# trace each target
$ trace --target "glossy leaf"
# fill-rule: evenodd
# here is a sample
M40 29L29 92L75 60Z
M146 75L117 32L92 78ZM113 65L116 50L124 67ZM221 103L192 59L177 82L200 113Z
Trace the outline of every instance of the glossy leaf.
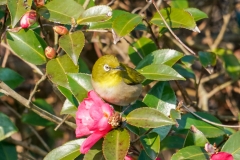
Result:
M13 29L15 26L24 14L31 9L32 1L33 0L24 0L26 1L18 0L7 0L7 6L9 10L11 18L11 24Z
M173 109L171 109L170 112L170 117L174 120L181 119L181 111Z
M74 19L76 20L83 12L84 10L82 6L73 0L61 1L61 2L57 0L52 0L54 1L49 2L43 7L42 7L38 10L38 14L39 14L50 21L52 21L56 23L68 24L72 24Z
M186 136L185 142L184 143L184 147L193 145L197 146L204 147L207 142L208 144L208 141L203 133L197 129L194 125L192 125Z
M2 141L0 141L0 149L1 147L0 152L0 159L3 160L17 160L18 158L16 148L17 147L13 144L12 144Z
M109 6L103 5L98 5L100 6L95 6L88 9L83 12L80 16L79 18L78 16L77 23L79 24L83 24L93 22L100 22L105 21L111 18L112 14L112 10Z
M150 133L140 138L141 143L144 149L148 156L152 159L156 159L157 155L158 156L160 149L160 138L158 134L153 132L151 133Z
M131 32L142 20L141 16L140 16L136 14L127 13L117 17L114 21L112 25L113 28L116 33L119 37L122 37Z
M222 135L225 134L223 127L218 127L210 124L199 119L190 113L183 115L182 116L181 120L177 120L179 124L179 126L177 129L177 130L190 129L191 125L193 125L199 129L207 138L217 137ZM200 112L195 112L195 113L203 118L204 118L212 122L218 123L221 124L221 122L215 117L208 113Z
M142 60L137 64L136 69L139 69L144 67L148 65L155 64L164 64L170 66L170 67L178 61L183 55L182 53L171 49L160 49L162 50L157 50L149 54Z
M78 62L79 68L79 72L84 73L91 74L91 72L88 67L85 61L81 58L79 58Z
M69 114L74 117L76 116L77 108L77 107L72 104L67 98L64 103L60 113L61 115L64 114Z
M29 111L28 113L23 114L21 118L22 122L33 125L38 126L50 126L54 124L55 123L51 122L50 121L43 118L34 112L33 111ZM54 114L53 107L46 102L45 100L41 99L36 99L33 103L39 107L40 108L52 114Z
M100 22L93 22L89 23L89 27L90 31L92 29L110 29L112 28L112 24L113 22L117 17L122 15L128 13L128 12L121 10L113 10L112 13L112 18L106 21Z
M172 149L181 149L183 146L184 142L184 138L183 138L179 136L174 135L172 136L171 135L167 136L164 140L163 138L163 141L161 141L161 150Z
M1 112L0 113L0 141L11 136L13 134L19 130L16 127L7 115L6 115Z
M179 159L185 160L189 159L200 160L207 160L209 159L209 155L208 154L203 148L196 146L189 146L181 149L171 157L171 160L181 160Z
M151 89L145 96L143 100L144 103L148 106L154 108L158 110L167 116L171 115L170 114L170 110L176 108L176 98L175 93L172 89L169 83L167 82L158 82L158 83L154 85Z
M77 100L69 89L66 88L61 86L57 86L58 90L69 100L69 102L76 106L78 106L78 101Z
M223 152L227 152L233 155L234 159L238 160L239 158L240 160L240 147L239 143L240 139L240 131L239 131L235 133L230 136L230 137L223 146L221 151Z
M211 52L203 52L202 51L198 52L198 53L201 64L205 67L211 66L215 66L216 64L216 58L217 58L215 53Z
M196 8L186 8L185 11L189 12L196 22L197 21L198 21L205 18L208 18L208 15L200 10Z
M135 42L131 44L138 50L138 51L141 55L143 57L147 56L150 53L156 50L157 50L157 46L156 45L151 39L144 37L143 37L139 39ZM135 65L137 65L141 60L141 58L138 53L134 50L132 46L129 46L128 53L131 60L134 64Z
M140 153L139 158L138 156L138 160L154 160L150 158L144 150L143 149Z
M197 57L193 55L185 55L185 56L181 58L181 62L188 67L192 66L192 65L197 59Z
M188 8L188 0L173 0L175 1L170 1L170 4L172 8Z
M81 52L85 44L85 40L84 35L82 31L77 31L72 33L71 33L61 36L59 40L59 46L66 52L76 66L78 64L78 60Z
M166 65L160 64L154 64L147 66L137 70L139 72L143 75L144 75L146 79L153 80L163 81L176 80L185 80L182 76L173 69L170 67Z
M134 126L146 128L155 128L163 126L171 125L175 123L174 122L159 111L155 109L146 107L141 107L143 108L136 109L128 114L126 117L126 122Z
M99 140L97 143L96 142L92 148L91 146L91 149L84 155L84 159L82 160L103 160L105 159L103 155L102 148L103 139Z
M70 141L61 146L54 149L50 152L44 157L44 160L51 160L55 159L62 160L67 160L74 159L78 156L80 155L80 147L82 143L83 143L85 139L79 139L71 141Z
M168 24L171 28L184 28L195 31L196 29L196 24L192 16L186 11L182 9L174 8L168 8L170 7L162 9L160 11L163 16ZM152 23L160 27L166 27L159 14L156 12L151 20L151 24Z
M195 74L192 69L186 67L180 64L175 64L173 67L173 69L177 71L179 74L185 78L190 78L195 79Z
M130 136L127 130L125 129L119 130L121 129L117 129L113 130L106 135L103 142L103 153L106 160L119 160L124 159L124 158L127 154L130 144Z
M79 73L71 73L73 74L69 73L71 74L67 74L67 76L70 88L73 94L76 98L79 101L77 102L81 102L85 97L86 99L87 95L88 91L93 90L91 83L91 76L89 74Z
M39 65L46 63L46 58L44 52L45 49L47 45L45 41L37 34L34 31L30 30L26 30L22 29L18 32L7 32L7 41L10 46L17 55L18 56L23 59L29 62L34 64Z
M19 85L24 81L23 77L16 72L8 68L0 68L0 80L7 84L10 88L14 89L15 88ZM1 96L3 94L1 93L0 93Z
M70 73L77 73L78 71L78 66L74 65L74 64L71 59L70 59L68 55L63 55L63 56L50 60L47 64L46 68L47 74L49 78L52 82L65 88L70 89L68 82L67 75L65 74Z
M7 4L7 0L0 0L0 5L6 5Z

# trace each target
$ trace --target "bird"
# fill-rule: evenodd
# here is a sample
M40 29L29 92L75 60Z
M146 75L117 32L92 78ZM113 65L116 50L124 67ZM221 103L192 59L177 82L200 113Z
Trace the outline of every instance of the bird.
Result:
M119 106L128 106L136 101L140 95L142 91L142 84L141 84L145 79L145 77L134 69L124 64L120 63L116 57L113 55L109 54L101 57L97 60L93 66L91 80L92 85L95 92L105 101L112 104Z

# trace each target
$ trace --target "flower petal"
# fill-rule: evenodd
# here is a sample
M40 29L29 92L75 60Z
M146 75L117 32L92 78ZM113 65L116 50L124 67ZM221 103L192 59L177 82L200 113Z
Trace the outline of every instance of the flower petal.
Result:
M80 152L83 154L87 153L92 146L99 140L109 132L96 132L92 134L82 143L82 144L80 148Z
M229 153L225 152L219 152L215 154L213 154L211 155L211 159L209 160L233 160L233 156Z

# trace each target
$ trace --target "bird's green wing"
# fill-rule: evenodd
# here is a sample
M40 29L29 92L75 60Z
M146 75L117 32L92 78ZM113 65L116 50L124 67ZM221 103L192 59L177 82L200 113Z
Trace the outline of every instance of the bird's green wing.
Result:
M144 76L135 70L123 64L119 64L125 69L122 72L122 76L125 83L130 85L139 84L143 82L145 78Z

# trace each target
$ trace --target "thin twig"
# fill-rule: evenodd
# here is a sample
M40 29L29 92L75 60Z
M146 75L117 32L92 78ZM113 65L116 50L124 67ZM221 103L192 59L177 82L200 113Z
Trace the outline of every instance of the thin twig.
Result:
M28 144L25 142L15 140L11 138L7 138L6 141L13 144L21 146L37 154L42 156L46 156L47 154L48 153L37 146L29 144Z
M199 100L199 96L198 93L199 95L198 89L199 91L199 85L201 84L201 80L203 76L204 72L203 73L203 68L201 68L201 71L200 76L198 81L198 83L196 79L195 82L196 94L196 98L197 106L198 106Z
M136 49L136 47L131 44L125 37L123 37L126 42L133 48L135 52L137 52L140 58L143 59L143 57L140 52Z
M152 0L152 2L155 8L163 21L166 26L170 32L179 43L185 47L183 48L185 48L191 53L194 55L195 55L197 54L188 47L177 37L168 24L162 15L157 6L155 2L155 0Z
M0 81L0 88L6 91L9 95L22 104L22 105L31 110L43 118L48 120L57 124L61 123L62 119L42 109L38 107L32 103L28 103L28 100L23 97L17 93L4 83L5 82ZM76 128L76 126L75 124L71 122L65 121L66 124L70 127L74 129Z
M208 93L207 97L210 98L211 97L221 90L232 84L234 81L230 80L231 81L226 82L219 86L218 86L212 90L212 91Z
M240 128L240 126L238 125L225 125L213 122L202 117L196 114L189 109L188 108L187 106L183 105L182 105L185 109L196 117L202 120L202 121L206 122L215 126L225 127L236 128Z
M63 118L62 122L57 125L54 130L56 131L66 120L69 116L69 114L68 114Z
M182 94L183 97L185 102L187 103L185 104L190 104L191 100L190 96L188 94L184 88L180 85L178 81L174 81ZM189 100L189 101L188 102L188 100Z
M84 5L83 3L83 8L86 9L90 1L91 0L85 0Z
M138 141L142 136L146 135L154 129L152 128L148 129L147 131L137 138L134 140L130 142L133 143L134 143Z
M46 149L48 150L46 151L50 151L50 148L49 147L42 138L36 131L32 126L28 125L27 125L36 136L38 139L42 144L45 148ZM21 119L21 115L17 112L10 106L5 102L4 101L0 101L12 112L20 119Z
M7 47L5 53L2 64L3 69L4 68L5 68L8 58L10 54L10 51Z
M46 73L39 79L39 81L35 84L34 88L30 94L29 98L28 99L28 105L30 103L32 99L35 94L40 83L44 81L45 80L47 76Z

